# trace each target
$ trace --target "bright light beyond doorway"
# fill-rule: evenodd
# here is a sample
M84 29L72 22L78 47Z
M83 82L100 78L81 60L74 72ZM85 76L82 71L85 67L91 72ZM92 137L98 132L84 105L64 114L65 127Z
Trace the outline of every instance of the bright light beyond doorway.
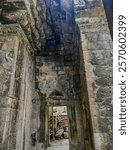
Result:
M68 120L67 107L65 106L50 106L49 109L49 135L50 133L49 137L50 145L47 150L69 150L69 137L68 124Z

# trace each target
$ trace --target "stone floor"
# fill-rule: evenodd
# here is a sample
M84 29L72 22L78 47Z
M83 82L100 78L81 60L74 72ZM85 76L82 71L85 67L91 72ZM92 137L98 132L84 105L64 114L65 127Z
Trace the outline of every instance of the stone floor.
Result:
M67 139L61 139L63 140L58 140L51 142L51 147L50 147L46 150L69 150L69 140Z

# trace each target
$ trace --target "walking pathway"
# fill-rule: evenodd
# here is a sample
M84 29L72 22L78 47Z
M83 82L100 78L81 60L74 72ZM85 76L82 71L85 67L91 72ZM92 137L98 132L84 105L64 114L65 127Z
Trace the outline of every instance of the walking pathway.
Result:
M50 148L49 146L47 150L69 150L69 140L67 139L61 139L63 140L59 140L53 141L51 142L51 146Z

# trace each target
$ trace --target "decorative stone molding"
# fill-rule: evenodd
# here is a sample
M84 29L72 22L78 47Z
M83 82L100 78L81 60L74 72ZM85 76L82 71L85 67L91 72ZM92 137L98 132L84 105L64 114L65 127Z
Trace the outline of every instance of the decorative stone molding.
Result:
M34 51L32 47L31 47L30 43L25 34L22 28L19 24L12 24L6 25L0 24L0 36L8 36L6 35L11 36L19 36L17 37L23 41L23 43L26 43L26 46L28 47L29 53L30 51L33 55Z

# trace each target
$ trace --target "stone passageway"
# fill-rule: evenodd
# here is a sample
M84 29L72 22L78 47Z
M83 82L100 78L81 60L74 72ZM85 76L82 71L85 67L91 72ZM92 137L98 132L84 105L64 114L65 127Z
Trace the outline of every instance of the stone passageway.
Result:
M112 119L113 115L112 106L112 82L113 84L112 71L113 66L112 61L113 54L112 51L112 40L110 34L112 34L112 12L108 9L113 7L104 0L0 0L0 150L96 150L112 150ZM58 107L64 108L59 110ZM103 1L105 6L104 10ZM111 32L109 31L110 26Z

